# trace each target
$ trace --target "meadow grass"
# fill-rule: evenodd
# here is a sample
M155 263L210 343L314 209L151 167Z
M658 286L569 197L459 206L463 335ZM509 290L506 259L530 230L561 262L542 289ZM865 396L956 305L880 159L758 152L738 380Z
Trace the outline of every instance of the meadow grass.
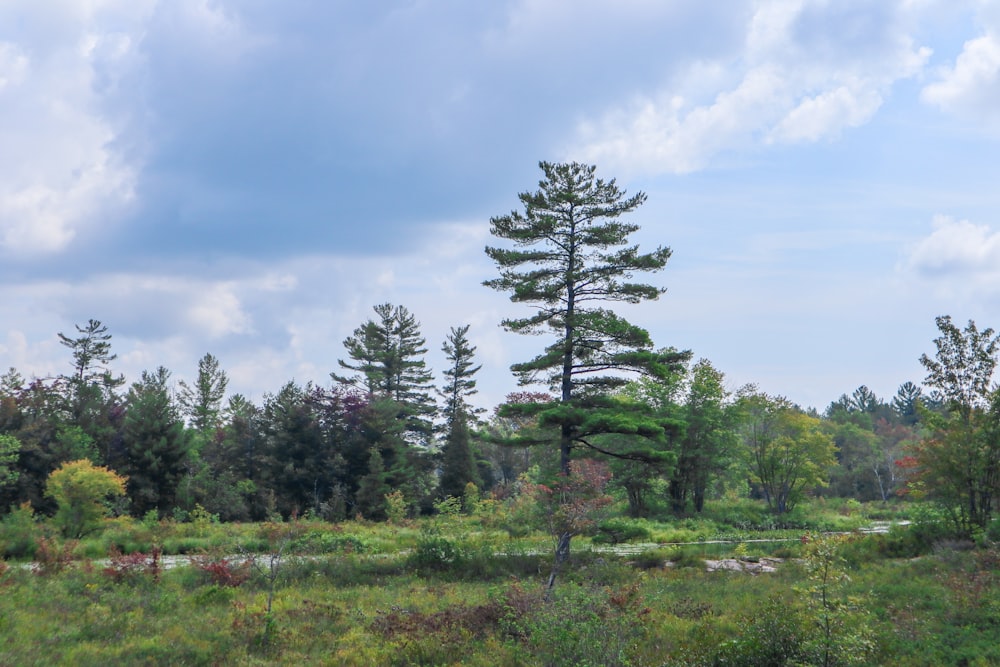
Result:
M102 560L66 561L50 546L48 567L0 565L0 664L35 665L286 665L652 665L871 664L880 665L1000 664L1000 552L993 546L938 542L916 557L891 557L914 539L902 528L888 535L838 537L835 566L842 575L824 586L821 608L809 544L797 544L775 573L706 572L697 546L651 548L636 554L592 549L588 539L575 539L572 559L547 601L542 588L551 563L552 539L540 533L517 537L473 517L457 516L390 524L305 522L201 525L115 520L76 546L75 555L98 554ZM199 551L170 569L146 552L99 553L100 546L183 544ZM817 627L833 618L827 645L838 649L819 661ZM677 529L703 536L720 529L714 518L703 526L681 522ZM742 546L743 557L752 558L751 546Z

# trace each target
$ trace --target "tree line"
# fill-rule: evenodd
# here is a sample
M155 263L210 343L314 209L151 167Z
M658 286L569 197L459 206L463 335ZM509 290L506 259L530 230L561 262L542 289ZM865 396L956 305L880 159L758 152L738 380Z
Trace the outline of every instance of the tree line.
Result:
M472 406L479 365L468 325L453 327L441 345L448 363L438 384L425 361L427 345L416 316L404 306L383 302L343 343L345 353L326 386L288 382L258 404L228 390L228 377L216 356L203 356L194 383L173 383L166 367L146 371L131 385L113 371L112 335L98 319L57 336L73 358L65 375L27 380L14 368L0 378L0 507L5 511L28 502L37 512L55 513L56 502L46 483L63 465L84 460L113 471L126 481L115 512L181 518L198 507L229 522L309 513L332 521L351 517L384 520L393 499L412 514L429 513L438 499L488 493L504 496L526 475L537 481L569 476L574 459L604 459L611 466L612 482L633 516L697 514L714 497L759 497L777 514L789 513L809 494L887 501L902 493L938 501L966 533L985 528L992 519L1000 482L1000 393L993 381L999 336L970 322L962 329L940 316L934 354L920 358L928 373L922 385L907 381L886 401L863 385L832 402L821 414L751 386L729 389L722 371L688 351L655 344L648 332L622 318L611 306L656 300L665 290L635 278L664 270L672 251L664 246L644 253L628 239L639 227L626 219L646 200L596 176L593 165L543 163L539 190L519 194L520 209L490 219L491 233L501 244L485 248L500 274L483 283L530 307L526 316L499 323L511 333L541 334L547 343L534 358L511 366L522 388L488 414ZM556 555L568 553L570 534L561 536Z

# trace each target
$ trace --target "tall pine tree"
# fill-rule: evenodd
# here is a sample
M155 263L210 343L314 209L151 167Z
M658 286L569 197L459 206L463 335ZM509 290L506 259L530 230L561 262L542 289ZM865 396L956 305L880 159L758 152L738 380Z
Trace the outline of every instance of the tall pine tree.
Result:
M630 281L634 273L661 271L672 253L666 246L642 255L636 245L627 245L629 237L639 226L618 219L639 207L647 198L642 192L629 197L614 182L596 178L593 165L539 163L545 175L537 192L518 195L525 210L490 219L493 236L513 242L515 248L486 247L486 254L497 263L501 277L483 282L487 286L511 293L511 301L534 304L537 312L529 317L503 320L502 325L509 331L526 334L551 333L555 340L532 360L511 366L522 385L546 381L561 399L557 404L530 404L543 421L560 427L559 447L563 474L569 474L570 451L577 446L593 446L586 437L595 433L644 431L655 438L662 433L653 423L639 419L626 419L605 400L607 392L626 383L623 373L662 375L690 358L690 353L666 349L655 353L648 332L596 304L603 302L637 303L658 298L666 289Z
M441 475L439 481L439 496L462 497L468 483L480 484L475 458L470 440L469 423L481 409L476 409L467 400L477 392L474 376L482 367L474 362L475 348L468 339L469 324L458 327L452 327L442 347L449 365L443 372L445 379L444 387L439 392L444 401L443 411L445 419L445 441L441 458Z
M421 335L419 321L404 307L386 303L373 307L378 319L368 320L343 342L351 361L337 360L341 368L356 371L353 376L330 375L335 381L364 388L373 399L390 399L400 406L401 418L405 420L407 430L422 443L426 443L432 429L431 420L437 409L429 389L433 376L424 359L427 350L425 338Z
M659 453L654 449L611 452L602 449L593 439L595 435L613 433L663 438L663 427L644 414L628 413L607 394L627 381L627 373L666 375L673 366L687 362L691 353L670 351L655 352L648 332L598 304L610 302L635 303L658 298L666 289L632 281L633 273L661 271L672 251L661 246L646 254L627 241L638 226L620 219L636 210L647 198L642 192L628 197L614 182L595 177L596 167L576 163L562 164L539 163L544 175L537 191L518 195L524 210L491 219L491 234L514 244L514 248L486 247L486 253L499 267L500 277L483 282L486 286L511 293L511 301L534 305L535 313L529 317L503 320L502 325L509 331L526 334L550 333L554 339L536 358L511 366L523 385L546 381L561 399L555 404L534 404L521 408L537 415L541 424L557 427L561 472L568 477L572 448L581 446L617 456L654 459ZM558 536L556 568L568 557L570 533Z

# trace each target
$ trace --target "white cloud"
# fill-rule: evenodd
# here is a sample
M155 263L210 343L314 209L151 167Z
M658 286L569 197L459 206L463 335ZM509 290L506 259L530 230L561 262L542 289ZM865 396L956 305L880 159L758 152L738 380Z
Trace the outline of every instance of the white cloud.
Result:
M845 85L804 99L782 119L769 135L773 141L782 143L815 142L837 133L844 128L858 127L868 121L882 104L882 97L879 92L859 82L856 86Z
M936 216L931 233L908 248L897 267L897 273L901 286L910 292L921 305L934 304L939 312L965 313L978 319L994 317L1000 301L1000 231L987 225L945 216Z
M761 3L747 25L744 50L736 60L699 62L696 69L709 72L727 67L742 73L734 83L716 76L717 89L709 101L697 101L705 96L705 82L682 74L664 83L657 95L638 95L624 108L612 109L596 120L580 122L576 147L566 152L619 169L635 169L655 173L685 173L705 168L718 154L773 143L813 142L836 136L845 129L865 124L876 113L894 82L917 74L930 56L930 49L915 47L909 32L907 13L913 8L905 3L868 9L862 4L827 3L820 0L775 0ZM851 28L838 42L840 23Z
M250 333L252 326L251 319L243 308L239 298L234 292L234 285L227 283L211 285L207 290L199 291L188 313L189 321L199 330L205 333L209 339L215 339L232 334Z
M8 88L16 87L22 82L28 69L28 58L17 45L0 41L0 95Z
M988 30L985 35L966 42L953 67L942 68L939 72L939 80L926 86L922 92L922 100L947 112L982 123L989 130L1000 130L1000 34Z
M0 146L5 157L0 167L0 252L25 256L52 254L65 249L82 231L107 221L131 201L136 171L111 148L117 131L102 114L96 89L101 82L97 72L112 73L115 61L136 58L131 41L119 33L102 32L94 27L98 12L115 12L114 3L68 4L51 24L37 14L40 10L31 3L15 3L0 13L12 12L30 28L17 32L19 42L0 44ZM123 19L136 11L133 3L118 3Z
M932 233L914 245L909 251L906 266L922 277L936 279L958 278L963 281L980 282L984 281L1000 288L1000 240L1000 231L995 231L987 225L975 224L967 220L959 220L946 216L935 216Z

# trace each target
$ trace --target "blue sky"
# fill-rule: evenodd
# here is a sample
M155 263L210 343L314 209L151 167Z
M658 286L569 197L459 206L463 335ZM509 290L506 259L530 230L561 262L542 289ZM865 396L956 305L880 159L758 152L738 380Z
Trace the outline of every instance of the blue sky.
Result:
M324 383L344 353L342 342L382 301L406 305L421 321L432 369L442 369L440 346L449 327L468 323L482 363L480 402L490 407L516 388L508 365L532 356L545 342L502 332L499 320L527 312L480 284L496 274L485 254L489 218L517 207L517 192L536 189L539 160L586 162L649 200L634 216L643 246L670 245L674 258L650 280L669 289L659 301L624 310L627 317L648 328L657 345L689 349L724 372L732 389L749 382L817 409L864 383L885 399L905 380L922 381L919 354L933 351L936 314L1000 328L1000 2L952 0L628 0L612 3L593 0L419 0L366 3L329 0L5 0L0 5L0 363L39 378L68 372L72 359L55 335L95 317L108 325L125 376L164 365L179 379L191 379L203 354L213 353L231 377L230 388L258 400L291 379Z

